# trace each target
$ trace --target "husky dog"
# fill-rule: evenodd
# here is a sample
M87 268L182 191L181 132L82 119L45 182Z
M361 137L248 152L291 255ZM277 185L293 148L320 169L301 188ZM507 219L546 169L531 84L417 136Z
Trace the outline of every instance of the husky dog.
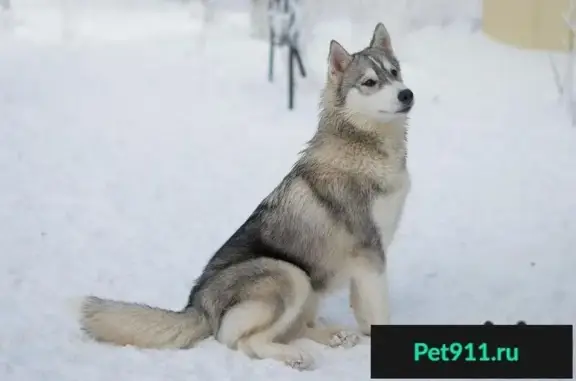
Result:
M244 223L212 257L193 286L186 307L180 311L169 311L141 304L121 302L90 296L83 300L80 319L83 330L95 340L121 345L131 345L143 348L189 348L199 341L210 336L232 349L239 349L250 357L276 359L298 369L307 369L313 366L313 357L292 342L297 338L307 338L325 345L350 347L359 342L360 335L337 327L316 324L316 313L320 297L342 286L350 286L350 303L362 334L370 335L371 325L389 324L388 293L386 275L386 254L400 220L410 184L406 163L407 115L414 103L413 93L403 83L400 65L393 51L389 34L383 24L378 23L368 48L350 55L336 40L330 43L329 68L322 96L318 129L291 170L280 183L260 204Z

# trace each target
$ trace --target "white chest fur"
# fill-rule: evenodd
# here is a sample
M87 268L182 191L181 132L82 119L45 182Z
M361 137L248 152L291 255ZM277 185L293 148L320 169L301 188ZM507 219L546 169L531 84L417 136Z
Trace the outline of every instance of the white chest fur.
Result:
M404 207L405 201L410 189L410 178L407 172L395 175L393 179L389 179L387 188L391 191L373 201L372 209L372 216L374 221L380 229L381 241L384 248L388 248L392 241L400 223Z

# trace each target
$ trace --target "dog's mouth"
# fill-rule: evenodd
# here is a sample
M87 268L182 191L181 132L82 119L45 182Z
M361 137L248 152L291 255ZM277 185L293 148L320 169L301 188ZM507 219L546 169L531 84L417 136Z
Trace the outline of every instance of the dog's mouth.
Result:
M412 108L413 107L413 103L410 104L405 106L396 112L398 114L405 114L409 112Z
M383 110L378 110L379 113L384 114L407 114L412 108L414 104L415 103L413 103L404 106L398 110L394 112L387 111Z
M396 111L391 112L391 111L382 110L378 110L379 113L382 114L394 115L399 114L407 114L412 108L414 104L415 103L411 103L411 104L403 106L403 107Z

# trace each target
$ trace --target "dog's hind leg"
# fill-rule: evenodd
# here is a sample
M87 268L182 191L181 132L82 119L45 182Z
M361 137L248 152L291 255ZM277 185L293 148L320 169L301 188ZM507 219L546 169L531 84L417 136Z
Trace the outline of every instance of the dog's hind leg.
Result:
M269 296L264 300L245 301L240 303L225 314L216 338L230 347L236 347L251 357L263 359L275 359L297 369L302 370L311 368L314 362L313 357L305 351L290 343L301 335L305 320L304 313L312 293L310 281L307 275L299 269L289 264L279 262L278 267L279 272L289 280L290 288Z
M303 314L303 318L305 325L302 331L301 336L320 344L332 347L344 347L349 348L355 346L360 340L360 336L355 333L345 329L344 327L333 325L319 325L317 321L317 314L320 303L320 295L316 293L312 292L306 304Z

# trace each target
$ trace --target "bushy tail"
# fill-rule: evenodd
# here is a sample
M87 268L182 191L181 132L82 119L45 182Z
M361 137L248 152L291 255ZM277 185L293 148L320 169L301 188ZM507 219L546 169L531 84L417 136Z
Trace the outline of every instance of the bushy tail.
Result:
M209 325L205 317L196 310L186 310L182 312L171 311L140 304L103 299L93 296L89 296L82 301L80 323L82 328L89 336L98 341L106 342L118 345L131 345L142 348L175 349L189 348L202 339L209 337L212 333Z

